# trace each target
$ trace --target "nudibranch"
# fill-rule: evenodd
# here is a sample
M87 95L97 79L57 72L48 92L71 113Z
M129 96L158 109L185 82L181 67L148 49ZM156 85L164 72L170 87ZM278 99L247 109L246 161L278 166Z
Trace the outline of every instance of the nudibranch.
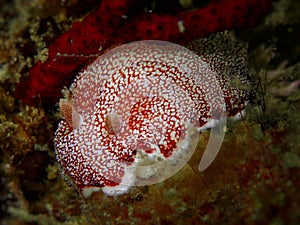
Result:
M90 196L93 192L101 190L107 195L113 196L125 193L133 186L147 185L162 181L173 175L185 165L193 153L197 143L199 132L210 127L215 133L210 146L205 151L198 169L203 170L210 164L217 152L222 140L222 134L227 115L232 116L244 109L246 103L244 91L240 91L233 83L231 77L238 73L237 79L245 83L245 70L243 57L227 57L227 52L207 51L210 47L208 39L191 43L188 47L194 51L170 42L149 40L134 42L116 47L100 56L83 71L79 74L63 99L60 100L59 105L64 118L59 124L55 136L55 143L56 155L62 176L71 185L81 192L84 197Z

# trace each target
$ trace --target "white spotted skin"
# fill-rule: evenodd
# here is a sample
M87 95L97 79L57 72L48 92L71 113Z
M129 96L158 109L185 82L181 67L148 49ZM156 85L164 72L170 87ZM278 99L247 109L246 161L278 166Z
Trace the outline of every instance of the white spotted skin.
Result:
M151 170L130 169L143 163L143 155L149 156L149 159L164 159L180 157L190 148L189 143L194 132L189 130L199 130L213 119L211 108L218 109L223 107L220 103L226 95L226 89L221 94L217 88L220 84L220 79L205 60L180 46L166 42L147 41L149 42L137 42L115 48L99 57L82 72L75 80L70 89L72 93L72 110L76 110L81 119L80 125L72 128L65 120L61 121L55 134L55 141L56 157L61 169L62 176L70 179L69 183L81 192L85 197L89 197L93 191L99 191L100 187L105 195L113 196L126 193L137 181L137 176L147 179L153 175Z

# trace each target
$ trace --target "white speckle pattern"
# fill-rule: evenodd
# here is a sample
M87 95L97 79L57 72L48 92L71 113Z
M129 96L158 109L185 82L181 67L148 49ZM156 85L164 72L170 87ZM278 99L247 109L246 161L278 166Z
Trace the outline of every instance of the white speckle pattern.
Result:
M129 187L135 185L135 172L146 179L152 176L151 169L135 170L135 165L144 165L143 159L152 160L171 159L176 156L182 157L181 151L194 151L195 146L189 146L191 131L193 127L199 130L212 119L217 119L224 110L224 98L227 92L218 88L224 86L220 77L213 69L206 59L197 55L185 48L171 43L159 41L140 41L118 47L100 56L77 77L70 89L72 96L72 108L80 116L81 121L78 127L74 127L65 120L61 121L55 134L56 155L63 177L68 178L70 183L83 193L88 193L92 190L98 190L97 187L104 187L103 192L109 195L120 194L127 192ZM128 175L126 171L132 171ZM126 180L124 186L124 176Z

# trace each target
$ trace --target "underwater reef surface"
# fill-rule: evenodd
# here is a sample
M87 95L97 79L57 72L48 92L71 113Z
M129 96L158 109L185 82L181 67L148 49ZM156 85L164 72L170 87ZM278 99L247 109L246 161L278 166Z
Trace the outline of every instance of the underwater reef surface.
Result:
M253 27L231 31L237 39L249 45L248 59L251 81L251 98L244 117L237 121L228 121L225 138L218 156L211 166L203 172L198 172L198 164L209 137L209 130L202 133L195 152L188 164L174 176L164 182L148 186L134 187L126 194L114 197L106 196L100 192L85 199L64 183L59 173L55 158L53 141L58 122L62 117L58 109L58 104L40 104L32 107L13 97L16 84L22 82L37 61L46 61L49 49L54 40L70 29L74 21L80 21L94 9L99 3L93 0L85 1L26 1L18 0L10 1L0 0L0 169L0 225L65 224L226 224L300 224L300 218L300 91L299 87L300 73L300 5L297 0L279 0L274 2L273 10L265 16L261 22ZM152 11L161 14L177 13L182 10L192 10L196 7L205 8L211 1L179 1L175 3L165 0L163 1L150 1L144 6L143 11Z

